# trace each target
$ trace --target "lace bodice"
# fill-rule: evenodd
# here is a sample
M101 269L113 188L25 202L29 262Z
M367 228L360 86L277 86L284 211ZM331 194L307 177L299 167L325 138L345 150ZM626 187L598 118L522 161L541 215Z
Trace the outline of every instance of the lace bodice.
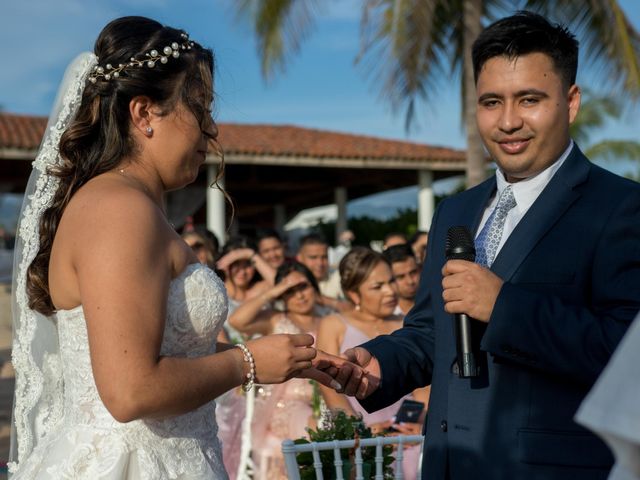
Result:
M110 414L100 399L92 372L87 331L82 305L74 309L58 312L57 317L60 345L60 361L64 379L64 398L60 432L52 432L48 437L55 442L56 435L62 435L72 449L77 447L77 455L69 451L69 458L56 465L48 465L47 469L54 478L94 478L88 472L103 472L112 468L120 457L134 454L140 474L129 478L161 479L168 478L225 479L219 445L216 436L215 403L211 402L189 413L163 419L139 420L123 424L116 421ZM199 264L191 264L171 282L168 294L166 322L161 352L164 356L192 357L215 353L217 335L226 317L227 301L223 283L211 269ZM30 456L46 456L42 443L48 443L46 438ZM91 441L80 440L89 432ZM27 474L24 478L33 478Z

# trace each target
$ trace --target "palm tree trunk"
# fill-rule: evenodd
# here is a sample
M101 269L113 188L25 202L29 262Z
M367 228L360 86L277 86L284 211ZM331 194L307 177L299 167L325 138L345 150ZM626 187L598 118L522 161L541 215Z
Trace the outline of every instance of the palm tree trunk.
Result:
M471 53L473 43L481 31L482 0L464 0L463 5L463 20L464 30L463 49L464 59L463 68L465 125L467 141L467 152L466 175L467 187L469 188L478 184L486 178L486 168L485 155L482 140L476 126L476 94Z

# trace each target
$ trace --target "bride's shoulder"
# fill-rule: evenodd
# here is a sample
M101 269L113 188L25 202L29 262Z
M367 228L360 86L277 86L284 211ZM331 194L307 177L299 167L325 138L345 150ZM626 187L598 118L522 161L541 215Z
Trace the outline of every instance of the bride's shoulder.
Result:
M60 229L67 232L73 233L73 237L89 242L113 241L118 242L124 241L149 242L152 237L158 240L166 226L166 221L160 209L145 193L122 182L104 175L95 178L83 185L70 200L62 216L60 223Z
M158 207L144 191L133 187L120 179L107 174L103 174L93 178L84 185L73 195L65 211L78 217L98 218L117 222L130 220L141 221L153 218L160 213Z

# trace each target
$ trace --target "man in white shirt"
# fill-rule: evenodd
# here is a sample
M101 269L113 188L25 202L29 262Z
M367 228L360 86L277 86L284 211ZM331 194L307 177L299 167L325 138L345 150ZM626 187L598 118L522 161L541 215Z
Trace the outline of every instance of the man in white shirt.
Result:
M418 287L420 272L413 250L409 244L398 244L385 249L382 254L390 264L394 280L394 288L398 297L398 304L393 314L403 317L413 308Z
M301 238L296 259L298 261L304 265L312 272L318 283L321 295L317 298L321 306L327 307L327 309L323 310L323 314L328 314L332 311L341 311L351 308L351 304L343 300L344 298L340 282L340 276L338 270L331 270L329 267L328 254L328 243L318 234L311 233Z

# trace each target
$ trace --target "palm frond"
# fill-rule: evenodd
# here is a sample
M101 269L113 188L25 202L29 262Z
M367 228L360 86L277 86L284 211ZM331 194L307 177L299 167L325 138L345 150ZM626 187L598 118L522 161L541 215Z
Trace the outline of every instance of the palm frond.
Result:
M284 70L286 63L292 55L298 52L302 42L313 28L318 9L318 0L238 0L237 10L240 15L248 18L253 22L257 40L257 47L260 59L263 78L270 80L276 73Z
M437 94L439 90L449 83L448 67L450 46L447 41L451 27L451 11L445 0L367 0L363 12L361 27L361 49L357 61L371 76L373 82L380 85L380 94L383 99L389 101L394 112L405 108L406 116L405 126L409 127L415 119L415 103L418 98L426 100Z
M604 95L595 95L585 89L583 92L583 100L577 116L570 128L570 134L579 144L587 144L590 136L593 131L601 127L610 119L615 119L620 116L622 109L621 101L616 97Z
M554 20L567 24L576 34L581 41L581 49L585 54L586 59L599 69L614 91L621 86L632 99L640 99L640 34L634 27L616 0L565 0L561 2L551 2L547 0L526 0L525 8L536 11Z
M640 161L640 142L632 140L607 140L596 143L585 150L585 155L592 159L599 159L607 161L631 160Z

